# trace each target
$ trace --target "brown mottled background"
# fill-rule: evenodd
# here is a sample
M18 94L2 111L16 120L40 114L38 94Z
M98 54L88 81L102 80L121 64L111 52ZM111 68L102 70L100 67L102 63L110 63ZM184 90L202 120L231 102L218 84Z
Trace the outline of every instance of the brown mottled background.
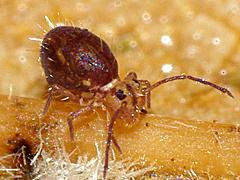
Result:
M240 0L180 0L161 0L149 1L130 0L126 1L120 0L71 0L67 1L53 0L44 1L36 0L10 0L0 0L0 93L29 97L43 97L47 86L41 66L38 60L40 43L28 40L28 37L43 38L44 34L43 29L48 31L50 27L45 19L45 15L55 24L63 24L79 26L87 28L102 38L109 44L119 63L120 76L124 77L128 71L136 71L140 78L154 82L162 78L183 73L201 77L224 86L232 90L236 97L232 99L210 88L187 81L169 83L159 88L153 93L152 106L152 112L164 116L189 119L239 123L240 111L239 95L240 85L240 47L239 43L240 27ZM172 67L172 69L166 69L162 67Z

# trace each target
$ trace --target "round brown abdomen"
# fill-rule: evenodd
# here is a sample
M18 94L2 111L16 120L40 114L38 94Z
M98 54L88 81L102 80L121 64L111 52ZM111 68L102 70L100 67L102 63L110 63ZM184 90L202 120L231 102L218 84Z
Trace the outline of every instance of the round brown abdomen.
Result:
M118 66L117 62L115 58L111 52L107 44L101 39L86 29L77 28L77 27L64 26L60 26L53 29L47 33L43 40L40 52L41 62L45 72L46 78L49 84L52 85L54 84L59 85L75 93L87 92L91 89L97 87L101 87L112 81L114 79L118 78Z

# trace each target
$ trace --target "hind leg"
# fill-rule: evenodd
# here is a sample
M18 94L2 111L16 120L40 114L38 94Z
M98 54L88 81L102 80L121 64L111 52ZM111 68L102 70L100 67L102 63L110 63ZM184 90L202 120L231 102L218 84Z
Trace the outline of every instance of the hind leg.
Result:
M70 113L70 116L67 120L68 125L69 127L70 137L73 142L74 140L74 130L72 121L78 117L83 113L87 111L89 111L93 108L93 104L91 104L87 106L82 108L78 111Z
M46 114L48 111L52 101L54 98L54 94L56 93L60 95L66 96L67 97L71 100L74 101L78 101L78 98L68 90L63 87L59 85L52 85L49 89L47 100L42 113L42 116L46 115Z

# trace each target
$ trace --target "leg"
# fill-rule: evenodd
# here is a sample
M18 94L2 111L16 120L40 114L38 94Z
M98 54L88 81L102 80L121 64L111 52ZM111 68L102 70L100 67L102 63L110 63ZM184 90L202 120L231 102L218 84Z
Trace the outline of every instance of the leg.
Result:
M59 93L57 94L69 97L70 100L75 102L79 102L79 98L77 97L72 93L70 91L59 85L53 85L52 87L56 93Z
M128 91L129 91L132 96L133 102L132 103L133 107L137 108L136 107L137 103L137 95L135 91L134 87L132 87L132 85L128 83L125 83Z
M137 80L137 74L134 72L129 72L125 78L125 80L128 79L132 79L130 80L134 79Z
M149 81L145 80L137 80L137 74L135 72L132 72L128 73L125 79L125 80L129 79L134 81L139 84L140 87L140 83L144 84L146 87L146 91L147 89L146 93L147 107L150 108L150 102L151 94L150 89L151 85L150 85ZM134 107L137 103L137 96L135 91L133 87L129 84L127 84L127 87L130 93L132 94L133 98L133 105Z
M89 105L85 107L84 107L78 111L70 113L70 116L67 120L68 125L69 127L70 137L73 142L74 138L74 130L72 121L82 114L83 113L92 109L93 105L94 104L91 104Z
M115 146L119 152L121 155L122 153L122 152L121 148L117 142L117 141L113 135L112 137L112 141Z
M78 101L78 99L69 91L62 87L58 85L52 85L49 89L48 95L46 103L44 107L43 113L42 114L43 116L46 115L47 112L50 106L51 101L53 100L54 94L55 93L57 92L58 93L62 95L68 96L72 101Z
M112 137L113 131L113 126L115 122L116 121L119 114L123 109L126 105L126 102L123 102L120 107L116 110L112 118L111 119L110 123L108 127L108 134L106 143L107 145L106 144L105 157L104 168L103 175L103 179L106 179L107 171L108 167L109 155L110 147L112 139L113 135Z
M187 75L178 75L180 76L175 76L164 79L157 82L153 84L150 88L150 90L152 90L157 87L165 83L167 83L171 81L187 79L201 83L205 85L210 86L224 93L225 93L231 97L234 98L234 97L230 91L225 88L222 87L210 82L203 79Z
M149 81L147 80L137 80L143 85L147 87L145 88L144 89L146 94L144 95L146 95L147 107L148 108L152 107L151 106L151 85Z
M50 106L51 100L52 102L54 88L52 86L51 88L50 86L49 91L46 103L43 110L42 115L43 116L45 116Z

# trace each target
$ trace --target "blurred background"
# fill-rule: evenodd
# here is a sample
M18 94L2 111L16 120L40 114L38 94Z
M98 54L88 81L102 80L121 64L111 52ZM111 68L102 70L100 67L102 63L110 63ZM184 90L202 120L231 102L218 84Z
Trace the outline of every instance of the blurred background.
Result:
M240 82L240 46L239 42L240 28L240 0L204 0L200 1L194 0L162 0L148 1L130 0L126 1L120 0L71 0L67 1L53 0L43 1L33 0L14 0L10 1L0 0L0 94L21 96L26 97L42 98L46 96L47 85L39 59L39 41L31 41L42 39L45 33L51 29L50 25L72 25L87 28L105 40L111 48L119 64L119 72L122 79L129 71L135 71L141 79L146 79L153 83L163 78L184 73L203 78L228 88L235 94L235 100L213 89L190 81L173 82L164 85L155 90L152 95L152 107L151 112L160 116L184 119L213 121L240 124L240 104L239 100Z

